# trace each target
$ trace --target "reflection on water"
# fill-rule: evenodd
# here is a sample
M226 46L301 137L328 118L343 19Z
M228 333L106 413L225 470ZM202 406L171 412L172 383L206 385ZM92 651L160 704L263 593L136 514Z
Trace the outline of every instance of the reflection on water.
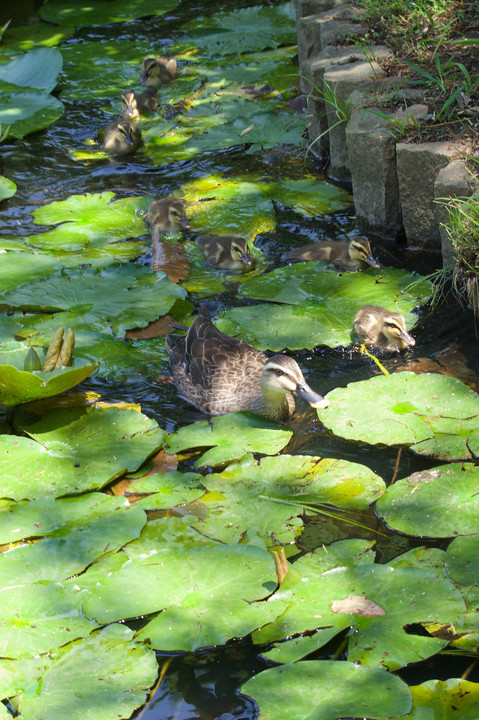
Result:
M0 217L1 235L25 236L39 230L29 213L40 205L78 193L113 191L120 197L134 195L168 195L197 178L216 173L232 179L249 174L266 180L299 179L308 173L322 177L313 155L306 159L296 152L282 150L248 156L236 149L205 154L199 158L154 168L140 150L133 161L115 160L86 164L72 162L67 150L78 148L88 138L95 138L98 129L112 119L102 98L83 101L65 100L65 116L43 133L2 145L2 173L16 182L18 190ZM246 719L255 717L253 701L237 695L237 688L253 674L267 667L249 641L232 642L224 649L173 658L164 681L146 708L135 715L143 720ZM450 297L436 309L425 309L418 316L415 347L404 355L385 358L382 362L389 372L405 369L446 371L470 384L479 384L479 364L473 317ZM333 437L311 409L300 403L291 425L295 433L286 452L345 459L366 464L387 482L436 464L405 449L373 447ZM174 386L157 379L169 371L163 362L159 362L156 374L138 375L120 384L100 378L91 379L83 386L101 394L104 400L137 403L168 432L205 416L177 396ZM275 204L276 231L256 237L256 244L266 255L270 269L278 265L286 249L325 238L344 239L358 233L351 208L315 219ZM375 541L379 561L384 562L416 544L423 544L388 532L372 512L311 515L298 547L307 550L346 537L362 537ZM372 360L348 349L320 349L294 353L309 384L323 395L336 387L371 377L379 372ZM199 3L185 1L168 17L146 19L133 24L83 30L71 43L107 38L166 44L177 37L182 23L200 14L217 12L224 7L231 11L231 4L210 0ZM415 252L387 239L369 236L379 262L428 273L441 265L437 254ZM213 313L239 302L234 294L224 292L206 302ZM428 664L433 670L417 681L441 675L435 659ZM246 1L233 3L235 7L250 6Z

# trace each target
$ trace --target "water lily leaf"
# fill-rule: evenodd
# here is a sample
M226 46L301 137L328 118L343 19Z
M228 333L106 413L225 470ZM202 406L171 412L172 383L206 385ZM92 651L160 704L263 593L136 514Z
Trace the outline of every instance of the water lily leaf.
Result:
M68 587L60 583L49 582L45 584L37 583L3 587L0 591L2 612L0 619L0 626L2 641L2 657L9 658L29 657L49 651L77 638L88 636L98 626L95 622L84 617L80 609L81 598L72 585Z
M9 125L9 137L21 139L26 135L46 128L64 114L64 106L58 99L46 93L38 92L5 93L0 96L0 124Z
M449 545L446 552L446 570L450 578L457 584L466 586L479 585L479 570L474 560L479 549L479 535L456 537Z
M57 496L99 488L128 471L136 470L144 460L163 446L164 433L155 422L132 409L102 408L53 410L35 425L22 428L30 437L18 437L10 435L0 435L0 466L2 470L0 486L0 495L18 500L39 497L46 493Z
M12 197L16 193L17 187L15 183L11 180L3 176L0 176L0 201Z
M257 51L283 44L296 44L296 38L289 13L289 6L287 4L276 8L252 7L237 10L233 13L219 13L215 16L204 19L196 18L189 25L185 25L185 29L191 28L190 33L191 41L196 45L206 47L210 55L239 54L248 51Z
M182 548L176 550L157 545L156 552L127 561L113 572L103 573L100 579L95 571L96 583L90 583L87 572L75 581L81 590L84 581L88 584L83 609L87 617L94 617L104 622L148 614L163 609L159 616L145 626L137 635L138 639L150 639L153 647L167 651L182 650L194 650L200 647L223 644L232 637L242 637L264 623L268 617L275 616L286 606L280 601L266 608L266 603L256 601L268 595L276 586L276 575L272 557L265 549L250 545L211 545L190 548L186 554ZM128 546L133 549L135 541Z
M82 571L106 552L112 552L138 537L146 521L146 514L138 507L130 507L126 500L108 497L108 503L97 501L102 507L102 514L95 508L96 516L84 518L80 517L75 521L70 521L62 525L61 531L52 531L51 536L33 543L19 545L0 555L0 586L14 586L16 577L19 584L64 580ZM91 500L87 495L85 500L82 495L81 499L86 510L90 510ZM30 508L30 518L35 512L35 508ZM67 503L73 499L66 499L58 502ZM0 515L0 523L3 519L5 509ZM63 507L61 512L69 512Z
M346 508L365 508L385 491L385 486L381 478L364 466L343 460L316 457L283 455L263 458L256 462L252 455L247 455L240 462L230 464L221 474L208 474L203 480L203 484L212 495L203 497L208 513L206 518L194 523L201 533L224 542L239 542L246 531L258 533L268 545L279 545L294 542L303 525L299 517L310 504L328 503ZM252 501L256 510L254 517L250 516Z
M26 252L20 252L10 251L3 254L0 269L0 297L6 292L15 288L19 285L50 275L58 266L56 259L44 254L37 254Z
M29 659L23 662L3 661L0 668L9 678L9 684L5 684L2 697L11 697L15 692L21 694L11 700L24 720L33 720L55 715L61 707L62 720L77 720L81 717L88 718L100 707L103 720L115 720L128 717L145 702L148 688L155 683L158 672L158 666L154 652L143 643L136 643L131 640L132 632L123 626L111 626L100 631L86 639L71 643L38 659ZM38 692L39 685L43 691Z
M92 363L76 360L72 367L61 367L49 372L36 371L30 372L19 370L11 365L0 365L0 403L10 407L23 403L46 398L59 394L76 386L92 373L99 366L97 362Z
M131 21L146 16L161 15L175 8L178 4L178 0L162 0L161 6L154 0L116 0L114 6L107 0L96 0L95 3L79 6L76 0L50 0L39 9L41 17L49 21L57 23L72 23L75 27L103 25Z
M402 270L390 268L372 272L340 273L332 269L323 267L320 263L312 262L287 266L243 283L238 292L238 296L299 307L258 306L254 308L235 308L226 312L224 322L219 323L220 329L230 334L239 334L258 348L271 350L312 348L318 345L328 345L332 347L350 344L354 315L367 296L368 302L392 308L406 316L407 326L411 328L417 318L410 311L431 294L431 285L427 280L415 285L414 292L405 290L415 276Z
M479 468L467 463L462 465L445 465L415 473L389 487L384 496L378 501L376 511L390 527L409 535L431 537L450 537L460 534L477 533L477 512L478 508L477 491L479 484Z
M261 718L272 720L282 720L287 717L291 720L301 720L312 717L319 717L323 720L337 720L344 717L366 717L378 720L387 720L398 713L407 714L411 707L411 695L406 684L397 677L380 668L370 668L343 661L320 660L322 661L309 661L272 668L255 675L242 686L241 691L250 696L258 703Z
M463 598L449 581L429 571L411 567L393 568L378 564L353 567L339 567L326 571L314 556L303 556L293 564L294 573L288 574L281 587L281 597L289 598L290 606L277 621L254 633L253 638L255 643L276 640L319 628L336 627L338 632L350 626L354 631L349 637L348 660L373 667L380 666L393 671L411 662L422 660L437 652L447 644L447 640L406 633L404 628L416 622L463 623L465 607ZM360 614L340 614L333 612L332 603L351 595L362 595L380 607L385 614L367 618Z
M38 46L51 47L58 45L66 40L74 34L75 30L72 25L55 25L41 21L13 27L9 26L2 37L2 52L10 54L17 54L20 52L26 52Z
M135 493L151 493L145 498L139 500L135 505L146 510L161 509L167 509L177 505L184 505L195 501L204 495L205 489L200 480L202 476L196 473L183 473L176 471L165 473L157 473L142 480L136 481L130 486L129 491Z
M202 467L207 465L216 466L225 464L238 459L248 452L257 452L265 454L275 454L281 451L289 441L293 433L288 429L254 414L246 412L239 412L221 416L214 417L209 420L202 420L181 428L175 433L168 436L167 445L169 452L176 453L192 448L212 447L196 461L195 466Z
M473 447L478 427L479 407L479 395L455 378L434 373L424 373L417 375L411 372L401 372L386 376L376 376L368 380L350 384L345 388L337 388L327 395L331 403L328 409L319 411L321 421L337 435L370 443L401 444L413 444L416 451L422 453L441 454L441 447L447 447L447 458L461 459L465 455L468 460L471 455L468 449L468 438L473 435ZM433 438L435 442L427 444L421 442Z
M409 686L413 701L413 706L411 711L407 716L403 715L397 720L452 720L459 717L463 720L477 720L478 714L477 710L479 699L479 684L458 678L451 678L444 680L430 680L420 685Z
M62 69L63 61L61 53L56 49L42 47L44 48L36 48L4 64L0 65L0 80L18 86L31 89L33 88L42 90L48 93L54 88L57 83L57 78Z
M150 322L167 313L178 299L186 297L186 290L171 282L163 273L152 273L147 267L131 264L125 265L111 265L98 271L91 269L74 269L53 275L44 280L24 285L3 296L2 303L27 310L49 312L73 310L72 312L57 316L57 324L89 330L94 326L96 331L115 333L118 337L123 337L128 329L135 327L145 327Z

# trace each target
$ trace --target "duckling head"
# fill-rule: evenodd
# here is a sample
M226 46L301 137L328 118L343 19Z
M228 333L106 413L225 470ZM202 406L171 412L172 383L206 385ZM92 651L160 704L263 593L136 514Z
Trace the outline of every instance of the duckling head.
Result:
M127 91L122 94L122 110L121 114L123 119L132 120L140 119L140 115L135 94L133 91Z
M174 79L177 73L177 60L174 58L156 57L158 58L148 57L143 60L140 71L140 82L147 86L158 87Z
M254 260L249 251L247 240L243 238L239 237L232 240L230 248L232 261L236 264L241 264L242 268L245 271L249 270L254 264Z
M359 237L351 240L348 249L349 258L354 262L364 263L374 268L380 268L380 266L373 257L369 241L365 238Z
M391 344L395 345L400 350L402 350L415 345L415 339L406 331L406 324L403 316L398 313L393 312L386 315L383 319L383 325L382 329L383 333Z
M190 225L187 219L185 211L185 204L182 199L173 197L168 197L160 199L154 200L151 204L146 217L147 221L156 232L174 233L189 229Z
M141 140L141 132L139 128L127 120L121 120L107 127L103 133L103 139L104 149L109 153L113 155L123 155L134 152L137 148Z
M288 356L278 354L273 356L266 361L261 375L260 384L262 392L266 400L277 401L278 397L291 393L305 401L312 407L317 408L327 408L330 402L310 388L305 379L299 366L294 359Z

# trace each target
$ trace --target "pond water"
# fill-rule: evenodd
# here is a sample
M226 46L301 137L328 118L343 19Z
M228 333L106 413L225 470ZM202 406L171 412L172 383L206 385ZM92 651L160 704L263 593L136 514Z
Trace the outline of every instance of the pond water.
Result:
M250 7L252 3L184 0L163 16L142 18L130 23L81 27L59 47L64 57L64 73L59 88L66 113L47 129L18 140L6 139L2 146L2 174L17 183L17 194L1 206L0 229L3 237L21 239L31 246L40 229L31 213L44 205L83 193L115 192L115 199L179 195L191 201L187 188L212 176L223 182L279 183L309 178L329 189L319 209L306 212L292 202L276 198L274 213L266 222L258 213L258 229L249 231L249 237L264 254L257 263L262 273L282 266L281 256L288 248L326 237L344 239L360 234L348 190L327 180L316 157L303 146L279 144L245 153L245 146L208 149L183 158L164 145L148 152L148 143L132 158L114 160L99 156L100 148L90 142L118 111L121 92L131 86L138 66L134 65L135 47L139 63L148 50L157 55L173 52L189 27L191 51L185 50L179 66L185 82L177 89L161 89L160 96L174 124L174 104L198 91L204 81L192 71L208 54L207 42L197 54L191 24L201 14L203 30L224 14ZM258 711L250 697L238 695L238 688L251 676L270 666L249 639L182 656L159 653L160 668L165 661L165 678L146 705L135 716L144 720L253 718ZM382 365L391 373L401 369L446 372L474 387L479 387L479 365L474 319L451 295L417 312L416 346L403 355L381 357ZM158 353L157 364L148 356L143 373L140 363L134 372L108 377L98 375L84 382L81 388L98 393L105 402L135 403L169 433L205 417L177 396L174 386L160 379L168 373L162 338L147 341L152 354ZM375 446L336 437L319 421L317 413L301 404L290 426L294 431L287 453L345 459L368 466L389 484L392 480L437 465L437 460L421 457L406 448ZM313 515L301 537L300 548L307 550L347 538L375 539L378 561L383 563L415 546L447 547L446 540L427 541L389 532L370 509ZM373 360L347 347L321 347L293 352L309 383L323 395L340 386L382 374ZM369 235L380 264L428 274L441 266L439 255L408 248L393 239ZM213 293L189 291L188 299L196 309L205 302L215 318L231 307L246 307L254 302L238 295L238 277L212 272L221 289ZM459 677L469 664L467 659L430 660L401 674L410 684L437 677ZM284 99L277 107L290 114L291 124L300 121L285 101L294 97L297 82L294 50L280 60L289 64L288 78L280 83ZM250 76L238 57L219 54L218 59L218 89L222 72L238 72L242 83ZM208 192L199 190L190 205L193 230L204 230L197 207L208 199ZM133 262L149 267L149 232L144 228L142 249ZM334 658L343 636L322 647L317 657ZM235 219L219 208L219 223L230 233ZM255 217L237 218L237 232L255 225ZM184 459L179 469L192 470L196 456ZM284 10L293 28L294 8L278 2ZM105 80L114 67L118 75ZM273 69L269 85L275 87ZM271 125L272 135L279 131Z

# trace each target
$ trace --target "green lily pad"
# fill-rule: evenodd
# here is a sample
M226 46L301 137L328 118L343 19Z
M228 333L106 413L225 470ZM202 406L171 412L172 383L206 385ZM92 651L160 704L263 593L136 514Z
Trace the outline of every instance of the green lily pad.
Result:
M14 289L23 283L31 282L39 278L46 277L52 273L58 266L57 260L47 255L27 252L22 252L11 251L2 254L2 261L0 267L0 297L6 292Z
M177 505L182 505L193 502L204 495L205 489L200 480L202 476L197 473L183 473L176 471L165 473L159 473L149 476L145 479L134 482L128 490L134 493L151 493L145 498L139 500L134 506L150 510L167 509Z
M389 527L408 535L430 537L451 537L457 535L477 533L477 515L479 508L479 468L471 464L467 463L462 465L451 464L417 472L389 487L385 494L378 501L376 508L378 514Z
M389 307L405 315L407 326L411 327L417 319L410 311L419 303L430 297L432 285L426 280L414 286L414 291L405 291L415 276L402 270L390 268L369 272L341 273L313 262L286 266L265 275L244 282L238 292L238 296L275 303L274 307L264 306L236 308L226 311L224 319L219 325L224 332L235 335L239 334L258 348L276 351L286 348L293 350L325 345L333 347L350 344L354 315L367 297L369 302Z
M72 36L75 31L73 25L55 25L41 21L13 27L9 26L2 37L2 50L4 53L15 54L22 52L26 52L38 46L51 47L58 45Z
M52 275L47 279L23 285L17 289L3 295L2 302L11 307L19 307L25 310L47 312L66 311L56 316L56 324L90 331L93 326L97 332L112 332L119 337L123 337L128 329L146 326L152 321L167 313L178 299L186 298L186 290L170 282L164 273L155 273L143 266L128 264L126 265L110 265L98 271L90 269L75 269Z
M138 639L149 639L153 647L167 651L194 650L200 647L223 644L230 638L244 636L283 610L286 604L278 602L267 607L267 603L257 601L270 594L276 584L276 574L272 557L266 550L252 545L211 545L189 548L186 554L182 548L175 550L157 544L156 551L125 562L113 572L102 572L101 577L93 567L94 582L89 581L90 570L76 580L76 585L81 589L86 582L86 594L83 605L85 615L103 622L149 614L160 610L164 610L137 634ZM136 540L128 546L133 549Z
M8 407L12 407L24 403L51 397L73 388L84 380L99 366L98 362L92 363L76 360L72 367L60 367L50 372L36 371L30 372L19 370L12 365L0 365L0 402Z
M367 380L349 384L346 388L337 388L328 394L330 404L329 409L318 411L321 420L333 433L347 438L370 443L401 444L414 444L414 450L421 454L428 454L447 459L470 459L477 444L477 432L479 428L479 395L455 378L434 373L423 373L419 375L409 372L400 372L388 376L380 375Z
M292 437L292 431L288 429L254 414L246 412L238 412L222 416L213 417L209 420L202 420L181 428L175 433L168 436L167 443L168 450L173 453L178 453L187 449L207 447L212 447L196 461L195 467L222 465L238 459L248 452L257 452L265 454L276 454L284 448Z
M64 106L58 99L47 93L37 92L5 93L0 96L0 124L9 126L9 137L21 139L26 135L43 130L62 116L64 112Z
M130 21L146 16L161 15L175 8L178 4L178 0L162 0L161 6L154 0L116 0L114 6L107 0L96 0L95 3L79 6L77 0L50 0L39 9L41 17L49 21L57 23L72 23L75 27L103 25Z
M81 611L81 598L73 586L66 586L60 583L49 582L45 584L37 583L3 587L0 592L2 611L0 619L0 630L2 638L2 657L9 658L29 657L42 653L48 652L78 638L87 636L98 627L97 623L84 617Z
M240 462L231 464L220 474L208 474L202 481L209 492L203 499L207 509L207 517L194 523L202 534L226 542L239 542L246 532L259 534L268 546L293 543L304 525L299 516L312 504L328 503L346 508L365 508L386 490L383 481L368 468L358 464L336 459L322 459L317 457L281 455L277 457L266 457L257 462L252 455L247 455ZM251 513L252 502L255 508L254 518Z
M274 641L300 633L310 633L316 629L336 627L338 633L347 628L352 628L348 644L348 660L372 667L380 666L393 671L407 664L420 661L438 652L449 641L405 632L405 627L415 623L463 623L465 607L463 598L450 582L430 571L411 567L393 568L376 564L349 568L339 566L331 572L314 556L303 556L293 564L294 572L288 574L282 584L279 597L289 601L289 607L278 620L253 634L254 642ZM374 604L373 610L338 608L351 597ZM274 595L268 602L274 602Z
M459 717L463 720L478 720L479 684L458 678L450 678L445 680L430 680L420 685L409 686L413 701L413 707L409 714L401 716L398 720L453 720Z
M0 435L0 463L2 471L0 486L0 496L20 500L24 498L36 498L48 493L56 497L100 488L126 472L135 470L152 454L163 446L164 433L153 420L132 409L104 408L53 410L35 425L22 428L30 437L18 437L10 435Z
M42 657L19 662L11 661L0 661L1 670L7 677L2 686L2 697L11 698L14 694L19 693L11 702L25 720L35 720L56 715L60 707L62 720L77 720L81 718L92 718L100 706L103 720L115 720L128 717L145 702L148 690L157 680L158 666L154 652L144 644L132 641L133 632L123 626L110 626L86 639L71 643Z
M0 201L12 197L16 193L17 187L15 183L11 180L3 176L0 176Z
M479 547L479 535L456 537L449 545L446 552L446 570L451 579L457 584L466 586L479 585L479 570L475 561Z
M54 89L57 83L58 76L62 69L63 61L61 53L56 49L42 47L44 48L36 48L6 63L0 65L0 81L1 81L24 88L42 90L47 93Z
M241 688L242 692L254 698L260 708L260 717L272 720L283 720L287 717L291 720L302 720L315 717L325 720L336 720L347 717L366 717L378 720L388 720L400 712L404 714L408 713L411 707L411 695L407 686L402 680L382 669L365 667L342 661L320 660L322 661L309 661L272 668L253 676Z
M203 18L197 18L184 27L187 31L191 27L190 36L191 40L195 45L207 47L209 55L238 54L248 51L257 51L283 44L295 44L297 40L292 22L289 3L277 8L254 7L240 9L230 13L218 13L213 17Z
M0 586L13 586L17 577L17 584L36 583L50 581L61 581L82 571L106 552L111 553L138 537L146 521L146 514L138 507L130 507L125 500L107 497L108 502L103 501L99 494L95 494L97 505L101 505L102 513L95 507L93 516L80 517L63 525L60 530L52 531L49 537L17 546L0 555ZM77 497L60 501L64 506L60 511L68 513L64 505L75 502L74 510L78 511ZM87 512L91 509L91 498L83 495L80 499ZM3 510L0 514L0 523L7 511ZM35 508L30 508L30 517L35 515ZM46 507L42 506L41 511L45 512Z

